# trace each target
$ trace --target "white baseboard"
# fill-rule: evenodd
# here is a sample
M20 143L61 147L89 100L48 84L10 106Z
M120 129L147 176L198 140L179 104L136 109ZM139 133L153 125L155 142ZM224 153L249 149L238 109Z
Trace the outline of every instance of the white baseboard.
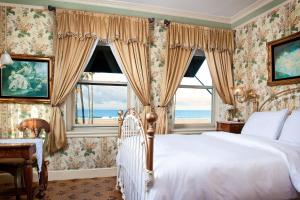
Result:
M69 170L65 170L49 171L48 173L48 177L49 181L60 180L80 179L90 178L101 177L109 177L116 176L117 174L117 169L118 168L115 167L111 168L101 168L89 169ZM0 173L0 184L11 182L13 181L13 177L8 174L4 173ZM37 172L34 171L33 175L33 179L36 183L38 179Z
M117 174L117 168L115 167L111 168L101 168L89 169L69 170L65 170L49 171L48 173L49 177L49 181L56 180L60 180L79 179L89 178L102 177L109 177L116 176Z

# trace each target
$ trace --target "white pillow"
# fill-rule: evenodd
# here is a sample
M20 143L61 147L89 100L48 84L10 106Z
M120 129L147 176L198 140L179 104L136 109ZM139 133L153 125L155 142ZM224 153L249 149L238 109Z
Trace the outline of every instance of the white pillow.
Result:
M252 135L272 139L278 139L280 133L284 123L288 114L288 109L283 109L285 110L277 111L258 112L254 112L247 121L243 128L241 132L241 134Z
M289 116L284 124L279 140L285 142L291 143L293 144L300 145L300 109L296 109L298 110L294 110L290 116Z

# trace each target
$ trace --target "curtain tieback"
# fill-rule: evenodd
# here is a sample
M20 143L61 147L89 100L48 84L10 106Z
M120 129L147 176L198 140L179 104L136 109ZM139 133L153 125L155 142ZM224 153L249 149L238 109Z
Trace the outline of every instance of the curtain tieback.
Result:
M158 108L164 111L167 111L168 106L158 106Z

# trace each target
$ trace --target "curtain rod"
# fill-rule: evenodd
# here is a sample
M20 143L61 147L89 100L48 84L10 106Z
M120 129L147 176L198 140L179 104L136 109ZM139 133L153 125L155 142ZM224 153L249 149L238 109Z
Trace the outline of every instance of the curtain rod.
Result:
M56 7L49 5L48 6L48 10L50 11L54 11L55 12L56 11Z
M155 20L155 18L148 18L149 23L153 23Z
M50 11L54 11L55 12L56 11L56 7L49 5L48 6L48 10ZM165 18L164 23L167 27L168 26L170 26L168 25L172 22L170 21L166 19ZM148 18L149 22L149 23L153 23L155 20L155 18Z
M170 25L171 21L166 19L164 21L165 26L169 27L168 26Z

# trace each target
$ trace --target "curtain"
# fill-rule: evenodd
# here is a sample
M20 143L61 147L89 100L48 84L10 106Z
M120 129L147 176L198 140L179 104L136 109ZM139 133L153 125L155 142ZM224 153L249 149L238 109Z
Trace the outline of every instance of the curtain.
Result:
M233 85L232 66L232 62L233 52L235 47L234 42L234 31L230 30L212 28L200 26L180 24L178 23L171 23L169 29L170 34L169 41L169 46L174 48L179 46L183 48L190 49L188 48L196 49L200 49L204 50L208 63L213 82L219 95L223 102L231 105L234 103L231 88Z
M56 10L57 32L55 59L53 88L53 92L51 97L52 113L50 125L51 125L51 133L48 138L47 151L51 154L64 147L66 143L66 132L60 106L65 100L68 95L72 90L83 72L89 56L91 48L98 37L102 41L112 42L117 41L117 43L122 42L127 45L119 45L120 54L128 56L129 53L131 57L129 60L124 61L128 75L136 66L140 71L138 73L149 78L149 73L147 70L148 64L145 60L147 57L146 45L148 45L148 19L144 19L132 17L110 15L104 14L81 11L58 9ZM130 81L134 86L135 91L139 92L139 96L143 97L143 101L146 106L146 111L149 110L148 106L150 101L149 85L146 80L140 81L136 81L135 74ZM144 85L139 86L140 82ZM134 51L135 55L131 55Z
M218 92L223 101L231 104L233 103L230 89L233 85L232 72L232 53L234 50L234 32L230 30L218 29L200 26L180 24L181 23L171 23L168 30L168 36L167 40L168 44L168 48L167 65L164 72L160 96L160 103L158 110L157 132L160 134L166 134L168 131L168 121L167 108L169 103L173 97L187 69L193 54L193 49L203 49L207 57L208 63L214 84L215 84Z
M233 53L234 49L234 31L230 30L212 28L200 26L182 24L178 23L172 23L168 26L170 26L168 30L169 32L169 38L168 42L170 47L176 47L180 46L184 48L201 49L205 50L208 49L216 49L220 51L227 50Z
M51 98L52 114L50 124L50 128L51 128L48 140L47 148L47 152L51 154L64 147L66 143L66 133L65 126L62 114L60 107L75 86L84 70L85 65L86 66L92 47L96 40L96 38L92 37L81 39L75 37L69 36L71 37L57 38L56 43L55 62L54 71L53 90Z
M56 11L57 21L61 21L65 23L58 23L57 28L57 32L59 37L71 36L75 36L79 38L93 37L97 37L101 40L105 42L112 42L116 40L120 40L126 42L131 42L135 41L144 44L148 44L148 19L133 17L113 15L83 11L73 10L57 9Z
M158 108L158 120L156 126L156 130L157 134L167 134L169 130L168 125L168 115L167 111L168 105L173 98L180 83L184 75L193 56L193 50L180 47L171 48L169 46L167 56L167 64L164 71L163 76L160 95L160 104Z
M145 129L146 129L146 114L151 111L150 100L150 73L148 63L148 46L137 42L126 43L122 41L116 40L113 44L119 58L123 65L123 72L126 76L132 88L144 107L143 111L140 115L142 121Z
M234 99L232 93L231 88L233 88L233 84L232 63L232 56L229 51L207 50L206 49L205 54L210 72L212 79L214 85L218 94L225 104L228 104L233 105L234 103Z

